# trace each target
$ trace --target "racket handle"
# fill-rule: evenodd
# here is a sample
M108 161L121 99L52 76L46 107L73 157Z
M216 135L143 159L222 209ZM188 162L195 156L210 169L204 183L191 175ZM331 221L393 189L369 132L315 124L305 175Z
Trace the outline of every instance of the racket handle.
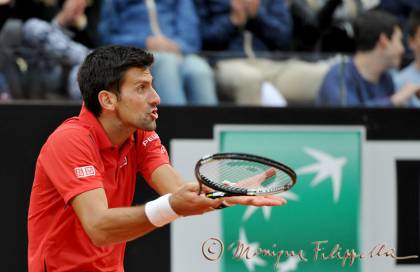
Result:
M214 199L226 196L229 196L226 193L218 191L213 191L215 192L207 193L206 196L207 197ZM229 207L230 207L230 206L223 203L215 209L223 209Z
M214 191L214 192L207 193L206 196L207 197L214 199L227 196L226 193L218 191Z

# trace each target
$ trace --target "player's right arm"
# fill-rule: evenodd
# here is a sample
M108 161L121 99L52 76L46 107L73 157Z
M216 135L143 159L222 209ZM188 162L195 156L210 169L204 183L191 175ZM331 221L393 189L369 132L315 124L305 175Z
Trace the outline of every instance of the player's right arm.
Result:
M108 202L104 188L102 172L103 167L100 155L88 130L65 128L55 132L49 139L40 158L40 163L49 179L63 200L63 205L71 205L84 230L94 245L102 246L131 240L144 235L156 228L171 221L160 220L159 214L168 210L177 212L176 214L185 216L207 212L220 205L221 200L213 200L197 194L198 184L183 185L177 190L163 203L164 209L150 208L146 216L145 206L110 208ZM154 209L158 211L153 213Z
M104 189L98 188L80 194L74 197L70 202L85 231L96 246L103 246L135 239L148 233L156 228L150 221L146 214L144 205L132 207L108 208L107 200ZM170 196L170 204L173 210L179 214L185 216L205 213L211 211L220 205L222 200L216 200L210 199L202 195L197 195L198 185L194 184L185 184Z

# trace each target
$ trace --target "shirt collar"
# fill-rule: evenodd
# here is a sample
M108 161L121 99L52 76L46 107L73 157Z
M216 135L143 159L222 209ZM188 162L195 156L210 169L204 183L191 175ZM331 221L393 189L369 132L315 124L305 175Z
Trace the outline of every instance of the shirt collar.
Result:
M83 104L81 110L79 114L79 120L88 124L91 128L95 135L97 139L98 143L100 149L106 149L114 147L118 148L118 146L114 145L113 145L108 136L102 125L94 114L89 111L85 106L83 102ZM129 144L134 142L134 137L132 134L129 139L123 144L123 147L129 146L131 145Z

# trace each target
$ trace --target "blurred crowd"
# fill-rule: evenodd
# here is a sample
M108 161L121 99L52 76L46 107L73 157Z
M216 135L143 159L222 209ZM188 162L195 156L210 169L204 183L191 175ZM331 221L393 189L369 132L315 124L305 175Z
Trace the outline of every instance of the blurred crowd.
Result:
M401 107L420 107L420 0L101 0L0 0L0 101L23 99L81 100L77 79L78 67L92 48L109 44L127 45L144 48L154 53L155 62L152 68L155 87L164 105L206 105L213 106L223 104L284 107L297 105L334 106Z

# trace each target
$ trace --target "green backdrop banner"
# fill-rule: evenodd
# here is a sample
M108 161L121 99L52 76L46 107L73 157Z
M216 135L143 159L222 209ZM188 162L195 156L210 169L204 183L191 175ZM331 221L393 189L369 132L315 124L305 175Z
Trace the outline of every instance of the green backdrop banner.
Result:
M249 153L268 157L286 164L294 168L298 175L298 182L292 190L282 194L288 201L287 205L280 207L267 207L259 208L237 206L222 211L222 238L225 245L225 249L221 264L221 272L232 272L249 271L254 272L277 271L281 272L296 271L321 272L360 271L360 260L354 256L360 253L359 241L360 196L363 132L360 128L348 128L302 129L290 127L276 129L272 127L266 129L247 127L230 129L226 126L217 130L220 152L234 152Z

